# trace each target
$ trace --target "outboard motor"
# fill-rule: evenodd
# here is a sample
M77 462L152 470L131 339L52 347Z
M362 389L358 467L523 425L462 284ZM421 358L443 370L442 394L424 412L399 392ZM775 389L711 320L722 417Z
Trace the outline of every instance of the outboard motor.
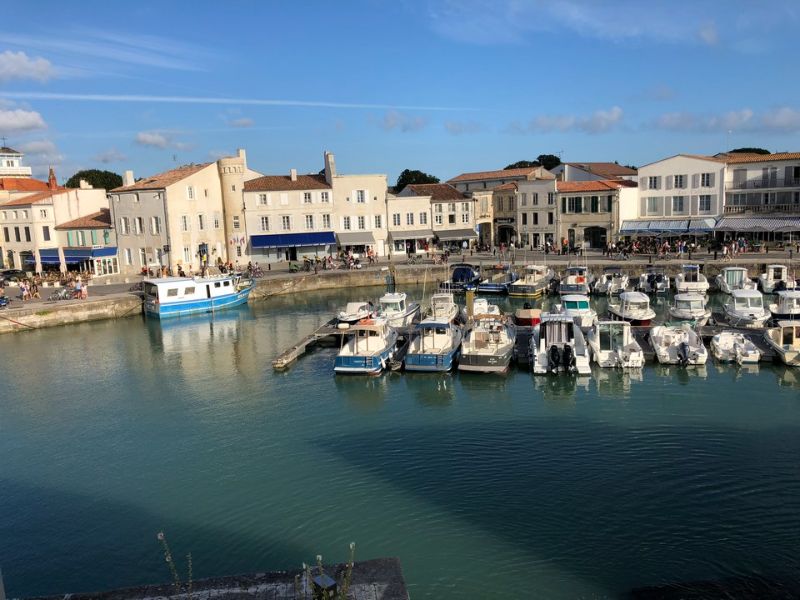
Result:
M557 372L561 361L561 353L557 345L552 345L548 352L548 371L553 372Z
M572 348L569 344L565 344L563 348L562 358L565 369L570 372L574 372L575 370L576 360L574 352Z
M680 366L684 367L688 364L689 360L689 343L685 342L681 342L677 350L677 355Z

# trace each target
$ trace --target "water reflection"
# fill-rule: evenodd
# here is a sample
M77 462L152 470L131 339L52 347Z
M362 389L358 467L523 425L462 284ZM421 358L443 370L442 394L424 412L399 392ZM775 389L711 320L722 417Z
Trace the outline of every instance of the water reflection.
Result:
M356 375L334 376L335 386L341 397L345 398L348 404L364 412L370 412L380 409L385 400L389 385L397 382L390 381L393 374L389 373L378 376Z
M669 378L682 385L687 385L691 382L693 378L708 379L708 369L707 365L689 365L685 367L677 365L667 365L655 363L653 371L656 375L663 378Z
M643 369L616 369L600 368L593 364L593 369L592 373L597 386L597 391L600 396L609 397L622 400L627 400L630 394L633 383L639 383L644 380Z
M403 376L407 381L408 388L412 390L415 399L420 405L427 406L447 406L453 403L456 397L454 376L450 373L404 373Z
M565 407L572 407L575 403L575 397L577 390L588 391L591 384L591 377L579 377L575 375L561 374L552 374L532 377L534 389L541 393L545 402L554 406Z

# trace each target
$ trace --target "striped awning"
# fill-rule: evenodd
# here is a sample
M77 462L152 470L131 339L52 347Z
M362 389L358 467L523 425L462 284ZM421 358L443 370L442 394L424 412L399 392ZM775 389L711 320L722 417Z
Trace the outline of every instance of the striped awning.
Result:
M650 221L627 220L622 223L619 233L623 235L630 235L640 233L647 233L649 227Z
M702 218L700 219L691 219L688 228L688 233L708 233L713 231L717 221L713 218Z
M658 220L656 221L651 221L648 229L649 233L672 233L679 234L687 232L689 225L689 220Z
M743 232L763 232L767 231L782 232L791 232L800 231L800 217L767 217L751 216L749 217L723 217L717 224L715 230L720 231Z
M393 231L389 233L392 240L429 239L433 238L433 231L429 229L420 229L422 230L402 231Z

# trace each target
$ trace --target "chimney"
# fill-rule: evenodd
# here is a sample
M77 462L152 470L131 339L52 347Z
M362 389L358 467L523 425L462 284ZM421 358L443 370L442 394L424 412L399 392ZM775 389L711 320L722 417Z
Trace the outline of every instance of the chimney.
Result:
M297 181L297 170L293 168L291 169L290 170L290 177L291 181Z
M54 190L58 188L56 176L53 167L49 167L48 183L48 187L50 190Z
M88 183L85 179L80 179L79 182L79 188L82 189L93 189L93 186Z
M245 163L246 165L246 152L244 149L240 148L238 149L237 150L237 154L238 158L242 159Z
M134 184L135 182L134 175L132 170L127 170L124 172L123 179L123 186L129 186Z
M333 178L336 176L336 171L334 155L332 152L325 151L324 156L325 172L325 176L326 182L330 185L332 185Z

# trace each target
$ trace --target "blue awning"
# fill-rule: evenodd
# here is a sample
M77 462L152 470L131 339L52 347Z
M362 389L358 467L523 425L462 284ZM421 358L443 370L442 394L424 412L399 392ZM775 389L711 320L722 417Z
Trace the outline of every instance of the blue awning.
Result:
M622 223L619 233L623 235L629 235L639 233L647 233L649 230L650 221L627 220Z
M652 233L673 233L677 234L686 233L689 226L689 220L660 220L658 221L650 221L649 232Z
M43 265L60 265L60 261L58 256L42 256L40 262ZM77 264L81 263L84 259L76 257L65 257L65 264ZM26 264L35 264L35 260L33 256L28 256L25 260Z
M84 260L89 260L92 256L92 248L64 248L64 254L65 258Z
M711 232L715 229L716 220L713 218L702 218L700 219L691 219L689 223L688 233L706 233Z
M254 235L250 237L251 246L254 248L274 248L304 246L322 246L336 243L334 232L312 232L310 233L297 233L283 234L261 235Z
M117 255L117 247L104 247L100 248L92 248L92 258L112 257Z
M40 249L39 252L43 263L45 258L55 258L58 262L58 248L50 248L46 249Z

